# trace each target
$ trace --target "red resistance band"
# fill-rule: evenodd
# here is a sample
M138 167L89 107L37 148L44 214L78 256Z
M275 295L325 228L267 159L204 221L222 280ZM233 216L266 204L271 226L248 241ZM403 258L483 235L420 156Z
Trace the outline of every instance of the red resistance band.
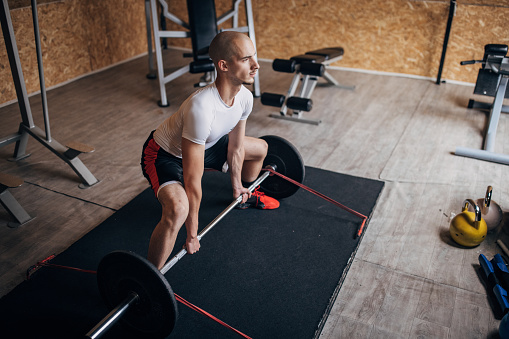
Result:
M208 317L222 325L226 327L243 337L247 339L252 339L252 338L246 335L227 324L222 321L214 316L194 305L184 299L178 295L174 293L176 300L194 310Z
M30 267L27 271L26 276L26 280L30 279L31 275L32 275L33 271L43 266L50 267L59 268L77 271L86 273L95 274L96 274L96 271L88 270L77 268L65 266L54 264L50 264L49 261L56 257L54 256L56 255L52 255L47 258Z
M252 338L241 332L214 316L207 312L184 299L175 293L174 293L176 300L195 311L206 316L227 328L238 334L244 338L248 339L252 339ZM97 271L90 270L86 270L78 268L60 265L48 263L56 256L52 255L47 258L30 267L27 271L27 281L31 276L33 271L43 266L48 267L52 267L61 269L65 269L77 271L92 274L97 274Z
M312 193L333 204L354 215L363 219L362 223L358 229L357 236L362 235L366 221L367 221L368 217L330 198L321 193L298 182L276 171L271 168L266 168L263 170L266 170L273 174L274 174L300 187Z

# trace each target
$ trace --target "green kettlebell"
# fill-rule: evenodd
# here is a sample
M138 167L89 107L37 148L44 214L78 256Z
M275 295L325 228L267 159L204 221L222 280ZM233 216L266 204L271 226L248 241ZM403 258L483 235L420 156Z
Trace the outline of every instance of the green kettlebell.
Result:
M473 247L478 245L485 239L487 232L487 227L486 222L482 218L480 209L476 203L471 199L465 199L462 212L453 218L450 224L450 233L453 240L460 245L468 247ZM468 206L470 205L474 208L474 212L468 212Z

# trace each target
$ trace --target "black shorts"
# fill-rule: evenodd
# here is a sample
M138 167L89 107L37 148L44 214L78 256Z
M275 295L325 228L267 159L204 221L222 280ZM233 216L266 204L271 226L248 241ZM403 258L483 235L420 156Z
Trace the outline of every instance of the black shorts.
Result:
M153 138L153 130L143 147L143 151L141 159L141 165L143 174L150 184L156 196L157 196L160 187L165 184L173 182L179 182L184 184L182 159L174 156L164 150L157 144ZM217 143L205 151L204 163L204 167L222 171L223 167L227 160L228 140L228 134L217 140Z

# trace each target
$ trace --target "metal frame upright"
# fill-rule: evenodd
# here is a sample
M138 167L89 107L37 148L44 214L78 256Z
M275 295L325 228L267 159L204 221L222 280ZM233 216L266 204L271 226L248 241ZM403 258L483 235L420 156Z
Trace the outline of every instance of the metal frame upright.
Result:
M40 40L36 0L32 0L31 3L37 54L38 65L44 116L45 132L34 124L34 123L26 88L14 32L8 4L8 0L2 0L2 4L0 7L0 20L13 79L15 87L22 120L20 124L18 132L0 139L0 148L12 143L16 143L13 157L14 162L28 157L31 154L26 154L26 149L28 142L28 137L31 136L51 151L70 166L80 178L82 182L81 187L89 187L99 182L78 157L80 153L93 151L92 147L74 142L73 145L64 146L51 137L48 111L46 101L46 92L44 82L44 78Z
M157 77L159 81L159 87L161 95L160 106L168 106L168 102L165 85L177 78L189 72L189 65L185 66L167 75L164 74L164 69L161 44L161 39L170 38L190 38L190 28L188 23L168 11L168 4L166 0L145 0L145 6L149 63L149 78L155 78L155 72L153 62L153 54L151 32L153 32L155 41L155 50L157 65ZM218 17L217 22L218 26L229 19L233 20L232 28L224 29L242 32L248 34L256 48L256 40L255 36L254 23L251 0L234 0L233 1L232 9ZM162 13L161 17L166 18L187 30L183 31L169 31L161 28L157 7L157 3L160 4ZM245 2L245 10L247 25L239 27L239 9L241 1ZM255 78L254 86L253 90L256 97L260 96L259 74ZM150 12L152 19L152 29L150 26Z

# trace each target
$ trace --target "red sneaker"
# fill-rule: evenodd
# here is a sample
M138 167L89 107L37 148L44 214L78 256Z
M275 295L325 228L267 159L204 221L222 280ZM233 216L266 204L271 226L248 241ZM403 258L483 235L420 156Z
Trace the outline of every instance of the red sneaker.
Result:
M277 209L280 205L279 201L273 198L268 196L263 192L259 191L259 187L257 187L248 200L243 204L239 204L238 207L240 209L245 209L250 207L254 207L260 209Z

